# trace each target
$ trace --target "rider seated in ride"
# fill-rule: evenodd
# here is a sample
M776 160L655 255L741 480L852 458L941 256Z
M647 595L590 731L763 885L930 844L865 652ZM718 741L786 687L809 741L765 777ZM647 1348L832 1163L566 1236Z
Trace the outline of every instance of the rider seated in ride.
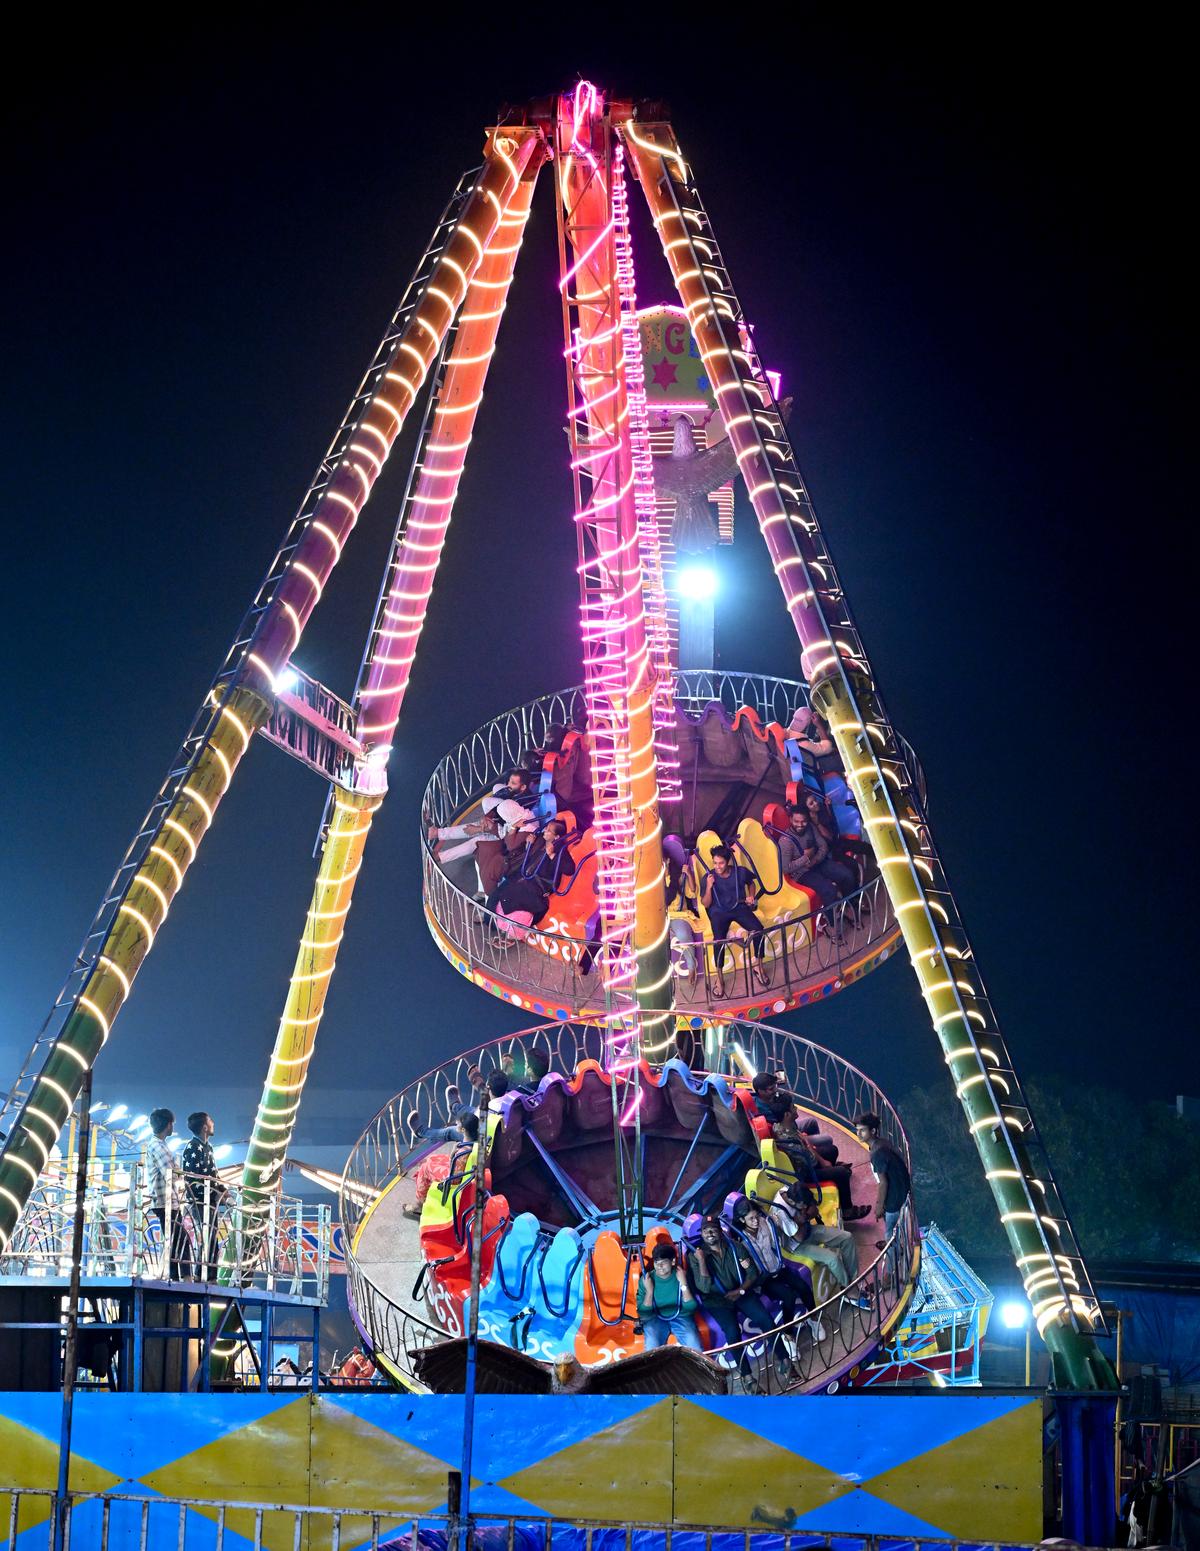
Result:
M431 1154L419 1164L414 1175L415 1203L402 1205L403 1216L420 1222L425 1201L432 1186L448 1178L461 1168L468 1154L478 1139L479 1118L468 1110L459 1114L456 1127L439 1129L435 1132L427 1127L422 1135L419 1126L419 1117L415 1110L406 1117L410 1132L428 1140L435 1134L446 1141L454 1141L456 1145L451 1153L440 1151Z
M524 1051L525 1079L515 1084L515 1091L529 1095L536 1093L542 1080L550 1070L550 1059L545 1050L535 1045Z
M785 1259L778 1225L756 1204L743 1197L737 1203L734 1212L734 1223L761 1268L762 1274L758 1285L760 1293L781 1304L784 1324L789 1324L795 1319L797 1306L810 1313L814 1306L811 1291L795 1267ZM818 1320L812 1333L820 1340L825 1333Z
M701 901L708 915L714 941L715 993L719 998L725 995L723 970L727 937L731 926L736 923L746 930L754 957L754 975L760 986L766 987L770 981L762 962L765 951L762 923L753 908L758 893L752 872L736 863L728 846L720 845L713 848L711 868L705 876Z
M796 741L804 752L808 754L821 774L842 772L843 766L827 724L821 716L809 706L802 706L794 714L787 730L787 736Z
M857 1277L859 1268L857 1246L853 1235L846 1230L824 1225L821 1218L819 1200L807 1186L797 1183L788 1186L772 1205L772 1212L777 1205L790 1221L791 1230L787 1235L789 1247L801 1248L808 1258L817 1260L827 1267L840 1286L844 1288Z
M534 925L546 915L551 895L559 889L562 880L574 874L577 865L566 844L566 825L560 819L550 819L536 838L530 840L523 852L515 853L508 863L505 875L487 897L486 908L494 912L499 906L508 916L518 911L527 912Z
M688 1270L701 1307L720 1330L726 1345L741 1341L738 1316L742 1317L759 1333L769 1330L774 1323L768 1306L755 1290L760 1278L760 1273L749 1253L725 1237L718 1215L706 1214L701 1224L699 1245L688 1253Z
M776 1145L786 1156L801 1181L814 1185L825 1178L837 1186L841 1213L845 1220L854 1220L867 1216L870 1208L854 1204L851 1189L852 1171L849 1165L830 1161L815 1149L811 1138L798 1130L794 1113L781 1120L774 1121L771 1127L772 1137Z
M823 908L817 919L818 930L829 931L825 910L834 905L852 886L849 871L844 865L831 859L829 843L811 817L805 799L789 807L789 828L778 839L780 859L785 879L793 885L811 890ZM808 794L818 806L821 800L814 794Z
M659 1242L653 1249L650 1269L640 1275L637 1287L637 1310L644 1334L645 1350L650 1351L666 1344L673 1333L679 1345L698 1351L702 1350L694 1319L697 1306L673 1244Z
M692 923L696 916L696 901L689 872L676 857L668 855L666 863L666 899L670 937L676 948L677 963L683 974L690 979L696 971L696 933Z

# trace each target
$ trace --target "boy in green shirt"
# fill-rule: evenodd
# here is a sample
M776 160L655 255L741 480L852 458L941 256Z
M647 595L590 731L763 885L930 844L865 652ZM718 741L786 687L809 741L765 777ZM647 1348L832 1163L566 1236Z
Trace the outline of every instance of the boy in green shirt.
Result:
M666 1344L673 1333L679 1345L697 1351L702 1350L694 1319L697 1307L673 1244L659 1243L652 1251L651 1271L640 1274L637 1287L637 1309L644 1333L645 1350L650 1351Z

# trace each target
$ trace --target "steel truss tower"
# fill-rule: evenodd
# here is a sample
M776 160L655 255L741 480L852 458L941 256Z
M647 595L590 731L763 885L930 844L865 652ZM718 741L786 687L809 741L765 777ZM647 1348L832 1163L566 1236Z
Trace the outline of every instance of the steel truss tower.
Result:
M770 384L688 164L661 105L613 101L583 82L572 92L514 114L487 134L482 166L460 180L366 373L151 807L112 882L0 1117L0 1251L7 1242L83 1082L110 1032L255 732L291 751L331 782L318 870L244 1171L251 1201L265 1202L285 1159L372 820L386 793L386 769L540 167L554 166L585 679L592 757L609 1066L622 1095L615 1122L624 1214L633 1233L640 1199L636 1168L640 1065L671 1043L660 807L678 796L670 662L637 326L627 175L641 184L799 640L802 671L835 739L959 1100L1061 1386L1109 1389L1114 1378L1093 1340L1101 1316L1077 1242L988 996L915 783L846 601ZM424 389L423 422L353 700L347 702L288 665L399 432Z

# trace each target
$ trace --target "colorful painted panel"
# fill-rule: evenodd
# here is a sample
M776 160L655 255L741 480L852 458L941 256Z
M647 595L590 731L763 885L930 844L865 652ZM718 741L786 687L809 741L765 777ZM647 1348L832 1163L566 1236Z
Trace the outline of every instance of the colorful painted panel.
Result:
M781 1529L971 1540L1035 1541L1041 1535L1041 1405L1033 1400L954 1395L878 1396L804 1398L480 1397L477 1409L472 1506L480 1513ZM226 1499L248 1504L286 1503L381 1509L392 1527L446 1509L447 1474L461 1463L462 1398L349 1393L335 1397L84 1395L77 1399L73 1489ZM5 1487L54 1485L59 1398L44 1393L0 1396L0 1523L9 1524ZM17 1547L41 1546L49 1506L30 1501L21 1514ZM254 1535L252 1506L229 1511L224 1545L237 1551ZM151 1518L150 1551L177 1544L178 1518L166 1505ZM213 1543L216 1509L189 1510L188 1547ZM264 1522L264 1545L292 1547L292 1519L270 1514ZM137 1544L137 1510L114 1509L113 1527ZM344 1548L370 1539L366 1519L342 1532ZM319 1522L304 1543L315 1550L329 1539ZM81 1517L77 1544L89 1544Z

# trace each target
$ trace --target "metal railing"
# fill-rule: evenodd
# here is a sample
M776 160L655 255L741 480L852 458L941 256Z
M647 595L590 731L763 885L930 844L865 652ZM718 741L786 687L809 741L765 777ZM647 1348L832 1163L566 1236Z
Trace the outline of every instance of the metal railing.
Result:
M325 1301L329 1287L330 1208L277 1194L264 1203L259 1193L243 1207L241 1187L228 1185L219 1196L199 1180L158 1212L145 1185L144 1164L138 1163L88 1184L85 1195L82 1276L204 1283L209 1282ZM44 1174L31 1195L0 1263L0 1274L56 1279L70 1275L75 1196L73 1181Z
M468 1073L476 1066L484 1071L537 1045L549 1056L551 1070L570 1075L582 1059L601 1060L604 1029L588 1024L548 1023L480 1044L416 1079L385 1105L369 1124L348 1157L342 1181L341 1208L350 1291L361 1328L371 1346L415 1388L420 1388L413 1357L446 1335L415 1296L403 1304L376 1284L358 1256L360 1230L379 1195L407 1172L418 1150L409 1136L408 1117L415 1115L419 1128L444 1125L453 1106L452 1087L464 1103L474 1093ZM820 1389L824 1378L836 1387L852 1359L883 1338L915 1285L919 1267L919 1231L910 1196L891 1237L847 1287L840 1288L811 1314L727 1349L731 1389L748 1388L759 1394ZM908 1142L898 1115L879 1086L844 1058L798 1035L760 1023L730 1022L721 1026L722 1044L717 1070L727 1076L765 1069L783 1073L787 1086L807 1111L851 1127L858 1113L872 1111L881 1117L883 1133L909 1161ZM824 1334L816 1335L813 1320L819 1320ZM656 1203L646 1202L651 1217Z
M586 705L583 686L573 686L512 708L486 723L443 757L429 779L422 799L422 823L448 825L514 768L523 768L526 752L545 748L551 728L585 727ZM677 674L675 698L677 708L687 716L696 719L707 705L718 703L731 715L744 706L754 709L764 724L777 722L786 727L797 710L811 704L805 682L753 673L688 669ZM924 782L912 750L905 746L923 795Z
M913 1537L906 1530L877 1533L791 1528L785 1518L762 1514L757 1528L660 1520L557 1518L533 1514L506 1516L471 1513L468 1522L437 1514L410 1515L374 1505L337 1507L244 1500L168 1497L109 1492L94 1494L71 1492L63 1505L65 1551L69 1550L76 1520L79 1551L110 1551L135 1544L145 1551L176 1551L224 1545L227 1530L259 1551L266 1545L328 1544L333 1551L352 1546L378 1551L402 1543L413 1551L432 1533L453 1551L465 1543L468 1531L485 1531L489 1551L551 1551L567 1542L571 1551L593 1551L597 1536L608 1551L616 1544L633 1551L640 1537L661 1537L662 1551L672 1551L673 1536L703 1536L703 1551L713 1551L717 1536L722 1551L811 1551L815 1548L879 1551L902 1544L916 1551L956 1551L965 1544L973 1551L1038 1551L1036 1543ZM30 1551L53 1546L57 1497L51 1489L11 1488L6 1521L9 1551L17 1545L17 1525L48 1510L44 1539L26 1529L19 1544ZM10 1491L0 1479L0 1512Z

